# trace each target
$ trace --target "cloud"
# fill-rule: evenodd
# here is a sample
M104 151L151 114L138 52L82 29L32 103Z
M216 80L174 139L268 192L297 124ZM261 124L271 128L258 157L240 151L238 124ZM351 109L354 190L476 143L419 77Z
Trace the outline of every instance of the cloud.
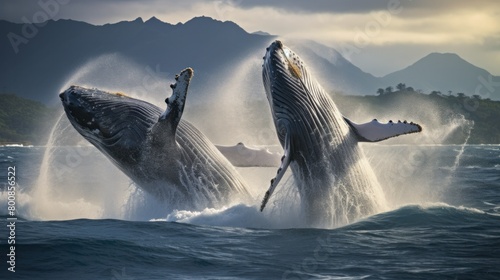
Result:
M473 11L479 9L498 10L498 5L497 1L487 0L478 0L474 1L466 0L443 0L439 1L431 0L373 0L368 1L360 0L353 0L349 1L341 0L317 0L313 1L291 0L286 1L278 0L226 0L221 2L230 3L233 5L237 5L245 9L255 8L259 7L270 8L293 13L313 13L350 14L355 13L360 14L386 10L392 5L401 6L406 12L406 16L417 17L424 15L431 15L447 13L458 9Z
M71 19L89 22L95 24L102 24L134 19L138 17L145 19L155 16L163 21L171 23L184 22L196 16L205 15L224 21L229 20L233 21L249 32L261 30L287 38L300 39L312 39L329 46L338 47L354 44L359 50L352 58L357 61L368 53L377 56L377 52L368 52L383 46L394 50L398 46L414 46L408 49L408 57L414 58L419 48L427 50L432 49L454 52L464 51L474 60L484 62L493 72L500 73L500 57L495 49L498 45L500 30L500 6L497 1L479 0L474 1L466 0L372 0L368 1L322 0L309 1L297 0L216 0L210 1L194 0L190 1L132 0L64 0L68 4L62 5L53 19ZM36 13L41 10L40 2L48 3L62 0L0 0L0 18L21 23L23 18L31 20ZM387 61L383 71L396 70L399 64L391 63L388 57L380 57ZM370 65L370 69L377 68Z
M236 0L234 1L227 1L229 2L236 3L244 9L255 8L259 7L262 8L271 8L294 13L331 13L335 14L350 13L363 13L375 10L386 9L388 1L384 0L356 1L332 0L317 0L313 1L293 0L285 1L273 0L269 1L265 0Z

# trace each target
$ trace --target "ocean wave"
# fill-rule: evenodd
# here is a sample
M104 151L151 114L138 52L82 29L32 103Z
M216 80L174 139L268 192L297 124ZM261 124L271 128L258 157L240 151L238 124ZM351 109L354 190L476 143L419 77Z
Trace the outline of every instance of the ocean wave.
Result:
M418 205L407 205L391 211L377 214L363 219L340 228L351 230L369 230L402 228L429 227L433 228L446 227L457 227L481 224L486 220L492 219L496 222L500 222L500 215L495 211L484 211L476 208L461 206L454 206L443 203L430 203ZM275 215L272 213L263 213L254 205L237 204L230 207L224 207L220 209L209 208L199 211L176 210L169 214L166 218L158 219L151 219L152 222L173 222L204 226L250 228L269 229L309 228L298 215L294 214L288 215Z
M175 210L163 219L153 219L150 221L160 221L184 223L196 225L249 228L272 229L295 228L300 228L305 226L301 219L293 214L287 215L276 213L272 211L264 212L260 212L257 205L252 205L239 204L228 207L224 207L219 209L208 208L201 211Z
M473 225L477 225L484 224L485 220L497 223L500 222L500 215L475 208L462 206L454 206L443 203L429 203L420 205L407 205L392 211L382 213L372 216L353 224L346 226L346 228L358 230L361 229L370 230L394 228L434 228L467 227Z

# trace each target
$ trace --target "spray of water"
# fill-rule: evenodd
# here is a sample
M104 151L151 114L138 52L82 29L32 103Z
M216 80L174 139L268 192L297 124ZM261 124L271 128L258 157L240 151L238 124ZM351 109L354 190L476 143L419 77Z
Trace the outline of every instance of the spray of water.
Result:
M409 204L418 204L431 203L443 201L451 183L453 175L463 154L472 129L473 123L458 115L454 115L444 119L441 114L442 110L433 104L421 101L418 107L426 110L414 109L418 106L403 106L399 104L382 112L358 111L356 115L370 119L366 115L370 114L381 121L392 119L403 116L422 125L423 129L422 133L395 138L378 144L363 144L362 146L383 188L390 208L392 209ZM458 152L450 155L443 145L451 135L456 135L458 131L464 131L465 138Z
M52 128L43 157L38 178L29 192L21 195L22 208L26 217L32 219L52 220L84 218L130 218L137 219L141 203L148 195L138 192L129 179L118 170L101 154L75 131L61 110L60 116ZM152 103L161 103L165 97L169 82L158 73L147 67L141 67L116 54L108 54L96 58L89 61L72 73L61 87L61 91L74 84L130 93L134 97L148 100ZM125 202L135 206L124 206ZM155 203L143 203L151 206Z
M122 92L132 97L144 100L159 106L164 106L164 99L170 93L170 89L169 85L173 82L174 73L162 72L162 65L150 66L142 66L116 53L102 55L98 57L91 59L68 76L66 80L60 87L60 92L72 85L76 85L93 88L98 88L105 91L114 92Z
M229 65L219 70L212 80L210 85L203 87L203 92L197 96L208 96L209 100L204 99L202 105L198 100L189 101L183 116L195 125L215 143L223 145L233 145L239 142L250 143L255 145L264 144L270 144L279 145L276 139L275 132L262 85L261 78L262 59L260 59L261 54L252 53L241 59L235 64ZM192 83L196 83L196 69Z
M467 130L466 135L466 137L464 143L460 145L460 148L456 157L453 165L451 169L452 172L454 173L459 165L460 164L460 160L463 154L464 154L465 148L470 138L473 126L473 122L470 122L466 121L462 116L462 121L467 123L470 124L463 129Z

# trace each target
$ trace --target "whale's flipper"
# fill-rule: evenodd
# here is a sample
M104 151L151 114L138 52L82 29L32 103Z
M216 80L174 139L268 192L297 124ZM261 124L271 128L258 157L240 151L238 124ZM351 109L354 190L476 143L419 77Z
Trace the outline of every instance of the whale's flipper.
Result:
M291 161L291 153L290 136L288 133L285 138L284 153L285 153L281 160L281 164L277 172L277 174L275 178L271 180L271 184L268 190L265 194L265 195L261 204L260 211L262 212L266 205L269 199L273 192L285 173Z
M169 86L174 90L171 96L165 100L167 107L166 111L159 116L159 122L168 121L171 125L173 130L175 130L182 116L185 104L188 89L190 81L193 75L193 71L191 68L187 68L182 70L180 74L175 76L176 83Z
M393 122L392 120L385 124L379 122L375 119L370 122L363 124L358 124L354 123L348 119L344 118L357 135L360 142L378 142L390 138L406 134L421 132L422 128L421 126L412 122L403 121Z
M167 143L164 141L168 138L175 142L175 133L178 125L181 119L185 104L190 81L193 76L193 71L191 68L183 69L180 74L175 76L176 83L170 85L173 91L172 95L165 100L167 107L165 111L160 116L157 123L151 128L152 136L157 138L162 143ZM155 142L153 138L153 143Z

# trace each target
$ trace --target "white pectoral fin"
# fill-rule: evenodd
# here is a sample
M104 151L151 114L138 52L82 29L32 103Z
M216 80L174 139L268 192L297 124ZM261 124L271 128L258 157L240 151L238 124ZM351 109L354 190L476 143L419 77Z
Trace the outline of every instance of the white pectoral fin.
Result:
M276 187L284 175L291 161L290 142L290 140L288 134L285 141L285 145L284 150L285 154L282 158L281 160L281 164L277 172L277 173L276 177L271 180L271 184L265 195L261 204L260 211L262 212L270 198L276 188Z
M380 123L375 119L370 122L362 124L358 124L354 123L348 119L344 118L346 121L357 134L360 142L376 142L388 139L394 137L406 134L421 132L422 131L422 127L416 123L404 121L403 122L399 121L396 122L390 121L387 123Z

